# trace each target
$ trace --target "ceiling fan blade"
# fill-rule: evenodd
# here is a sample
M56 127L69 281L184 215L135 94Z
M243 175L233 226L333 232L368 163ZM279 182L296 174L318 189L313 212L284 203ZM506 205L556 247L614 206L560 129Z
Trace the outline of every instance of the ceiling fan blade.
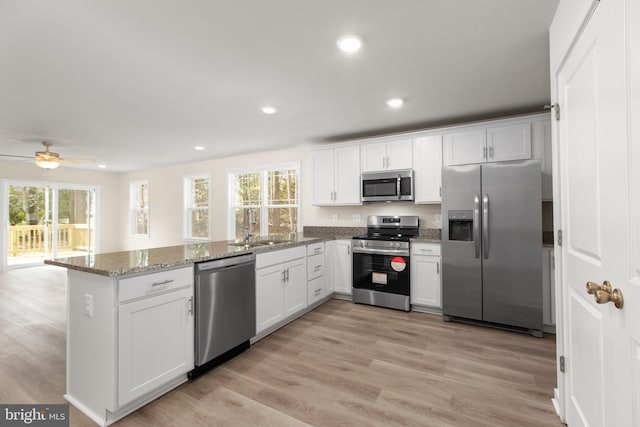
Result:
M0 157L5 157L18 158L33 159L33 156L28 156L14 155L4 154L0 154Z
M91 162L95 162L96 160L95 159L83 158L60 158L59 160L64 163L77 164Z

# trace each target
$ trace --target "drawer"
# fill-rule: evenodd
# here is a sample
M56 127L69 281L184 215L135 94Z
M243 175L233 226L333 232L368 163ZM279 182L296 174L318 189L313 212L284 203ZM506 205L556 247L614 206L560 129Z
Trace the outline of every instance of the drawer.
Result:
M307 257L307 280L311 280L324 275L324 254L320 254Z
M441 245L437 243L411 243L411 255L428 255L441 256Z
M136 298L144 297L193 284L194 279L193 266L185 268L161 271L118 280L118 301L120 302Z
M277 264L280 264L297 259L306 257L306 246L296 246L296 247L271 251L263 253L256 253L256 269L257 269Z
M307 306L325 297L325 277L321 276L308 282L307 285Z
M315 243L307 245L307 255L309 256L324 253L324 242L318 242L320 243Z

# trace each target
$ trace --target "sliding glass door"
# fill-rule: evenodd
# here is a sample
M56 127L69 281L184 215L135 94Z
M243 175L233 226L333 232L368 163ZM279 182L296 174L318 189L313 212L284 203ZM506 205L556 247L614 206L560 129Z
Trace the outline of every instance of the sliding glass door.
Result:
M91 254L95 249L95 188L82 188L59 184L34 185L28 182L8 182L2 187L7 196L5 210L7 218L6 241L4 265L9 267L34 265L39 264L45 259Z

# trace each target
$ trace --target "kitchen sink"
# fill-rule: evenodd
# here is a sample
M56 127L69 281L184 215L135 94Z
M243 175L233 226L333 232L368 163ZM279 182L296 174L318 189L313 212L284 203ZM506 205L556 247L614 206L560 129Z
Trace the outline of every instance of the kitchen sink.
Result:
M267 239L263 240L244 242L244 241L229 243L230 246L242 247L249 248L272 245L291 242L291 240L283 239Z

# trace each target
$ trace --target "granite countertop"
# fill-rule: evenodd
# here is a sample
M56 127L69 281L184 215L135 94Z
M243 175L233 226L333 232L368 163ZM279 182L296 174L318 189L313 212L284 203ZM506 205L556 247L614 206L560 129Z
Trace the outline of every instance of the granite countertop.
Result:
M45 264L48 264L105 276L116 277L134 273L146 272L188 265L202 261L206 261L251 253L261 253L323 241L324 239L316 237L306 237L301 233L294 233L290 234L266 236L251 239L250 242L270 240L275 241L271 244L249 247L232 245L238 242L233 240L200 242L182 245L158 248L136 250L45 260Z

